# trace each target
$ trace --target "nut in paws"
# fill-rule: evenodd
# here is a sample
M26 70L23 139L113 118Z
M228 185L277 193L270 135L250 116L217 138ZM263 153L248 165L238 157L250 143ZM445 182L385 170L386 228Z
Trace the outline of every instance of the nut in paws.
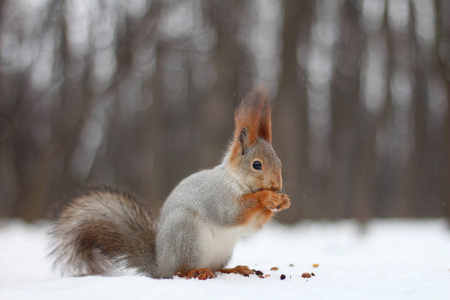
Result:
M290 206L290 200L288 196L286 194L282 193L268 192L267 196L263 199L262 204L264 207L274 212L286 209Z

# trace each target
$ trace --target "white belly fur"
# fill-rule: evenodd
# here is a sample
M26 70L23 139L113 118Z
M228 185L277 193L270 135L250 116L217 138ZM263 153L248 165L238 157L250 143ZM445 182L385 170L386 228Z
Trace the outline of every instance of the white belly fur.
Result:
M243 227L225 228L221 228L211 224L202 227L200 234L201 248L200 268L208 268L216 270L223 267L228 262L232 255L234 247L238 238L242 232Z

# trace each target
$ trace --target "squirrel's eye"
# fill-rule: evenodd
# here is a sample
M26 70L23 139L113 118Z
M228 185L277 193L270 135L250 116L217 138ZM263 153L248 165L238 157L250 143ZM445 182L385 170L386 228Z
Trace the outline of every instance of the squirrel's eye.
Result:
M257 161L254 161L252 165L254 169L259 170L263 169L262 168L262 166L261 162Z

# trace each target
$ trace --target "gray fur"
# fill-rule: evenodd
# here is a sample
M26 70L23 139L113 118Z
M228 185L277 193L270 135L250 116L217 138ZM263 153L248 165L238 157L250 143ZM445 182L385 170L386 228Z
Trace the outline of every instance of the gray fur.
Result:
M206 226L231 228L239 209L238 198L248 190L230 175L230 170L223 164L211 170L205 170L194 174L181 181L166 200L161 212L161 220L159 226L159 233L157 237L157 258L159 274L162 277L172 276L177 271L186 271L192 269L208 267L200 264L203 253L200 248L201 242L199 241L201 232ZM227 260L219 263L216 269L223 268L231 257L231 252Z

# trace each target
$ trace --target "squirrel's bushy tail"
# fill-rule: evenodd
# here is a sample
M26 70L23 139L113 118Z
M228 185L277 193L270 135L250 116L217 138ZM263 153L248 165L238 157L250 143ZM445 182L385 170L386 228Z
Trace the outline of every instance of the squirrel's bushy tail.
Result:
M134 269L140 273L151 277L154 273L156 266L156 252L155 248L156 228L148 210L130 193L122 192L109 187L90 187L80 195L74 198L71 202L62 212L50 231L50 236L52 240L52 251L50 255L55 259L54 266L61 268L63 274L74 275L78 276L103 274L108 273L115 267L122 267Z

